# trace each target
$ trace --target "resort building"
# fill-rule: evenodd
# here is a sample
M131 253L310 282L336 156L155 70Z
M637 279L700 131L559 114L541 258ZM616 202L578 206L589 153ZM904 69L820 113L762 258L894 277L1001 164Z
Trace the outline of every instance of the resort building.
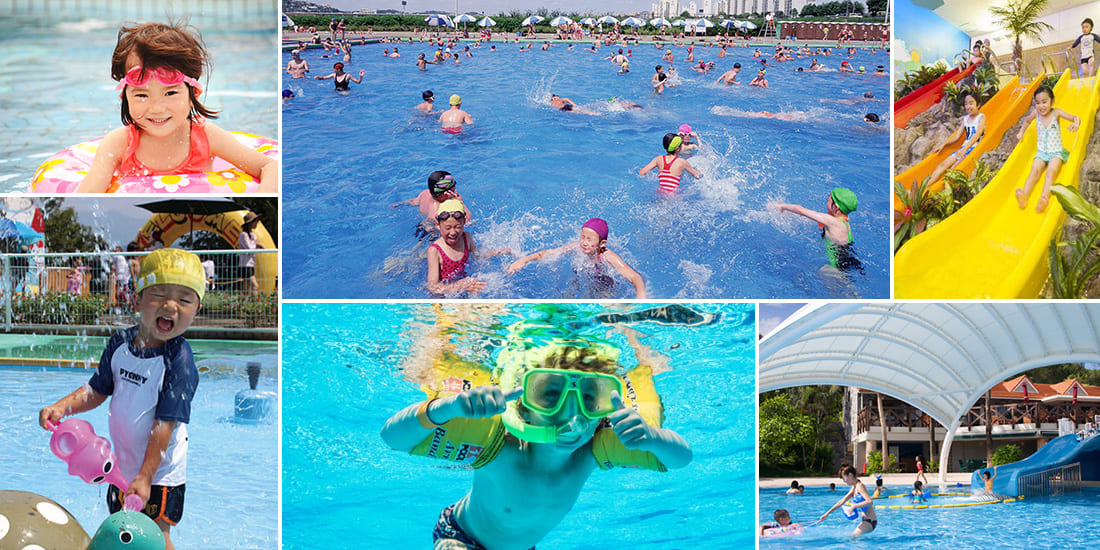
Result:
M986 465L986 426L990 424L993 450L1009 443L1019 446L1025 456L1032 454L1050 440L1060 435L1059 420L1068 419L1076 429L1088 423L1100 422L1100 387L1080 385L1074 378L1057 384L1033 383L1025 374L996 385L988 393L989 403L988 416L985 398L980 399L962 415L950 451L948 471L972 471ZM939 460L941 446L946 434L946 428L933 420L934 434L929 431L930 417L915 407L895 398L883 394L882 413L886 420L888 453L896 457L901 471L916 472L915 458L918 454L928 459ZM855 466L860 471L864 471L869 453L882 449L882 420L879 415L877 393L858 388L848 388L845 397L844 424Z

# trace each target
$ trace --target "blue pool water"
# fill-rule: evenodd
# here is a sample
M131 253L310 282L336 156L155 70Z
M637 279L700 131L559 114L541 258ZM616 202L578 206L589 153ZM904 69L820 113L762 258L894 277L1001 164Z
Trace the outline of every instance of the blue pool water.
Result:
M290 298L426 298L426 241L417 239L415 207L390 207L425 190L427 175L438 169L452 172L476 222L468 228L478 247L527 254L576 240L581 224L590 217L603 217L610 225L609 247L642 275L653 298L889 297L889 122L871 126L862 122L865 112L887 113L887 101L850 104L820 101L856 99L868 90L878 98L889 98L887 78L831 72L795 73L795 66L809 66L808 58L769 69L770 89L714 84L720 74L739 61L745 68L738 79L747 84L755 71L749 48L734 48L721 60L715 48L696 48L696 58L718 62L717 68L703 76L688 69L684 48L675 48L680 85L656 96L649 82L662 51L646 45L633 48L630 74L620 75L605 58L613 49L602 47L599 55L557 44L548 51L517 52L517 44L499 44L496 54L483 47L457 65L415 67L416 54L435 50L418 43L399 45L401 59L382 58L381 52L393 44L354 46L347 72L366 71L366 80L346 94L335 93L332 81L283 79L298 97L283 106L286 296ZM824 212L828 192L839 185L853 189L861 200L850 224L865 271L844 282L818 272L826 261L816 223L769 207L773 203L795 203ZM533 263L512 276L503 272L512 256L475 261L472 274L489 283L485 298L585 298L593 295L577 277L570 257ZM688 122L707 146L689 161L705 176L698 181L685 174L678 198L658 198L656 171L640 178L636 172L661 152L661 136ZM457 93L476 123L458 136L439 132L438 117L413 114L423 89L433 89L440 109ZM546 105L553 92L603 116L562 113ZM304 55L314 75L330 75L335 58L322 58L324 50L310 48ZM886 64L888 54L860 51L852 61L858 67ZM761 111L794 113L794 121L728 115ZM641 104L643 111L614 110L606 100L613 95ZM622 280L610 297L634 298L633 288ZM835 70L842 58L836 55L818 60Z
M197 361L202 372L188 427L189 443L185 512L180 524L171 531L176 548L217 548L268 549L277 547L278 515L278 422L244 426L227 420L234 416L234 396L249 385L244 372L229 367L239 360L259 360L264 369L257 389L277 393L277 357L273 348L266 353L236 358L208 358ZM67 473L66 465L49 451L50 434L37 426L38 411L88 381L92 372L81 369L53 369L0 367L0 450L0 470L6 472L0 489L35 492L58 502L72 513L91 536L108 514L105 502L106 486L90 485ZM98 435L108 436L108 403L94 410L77 416L91 422Z
M472 472L388 449L378 432L389 416L425 396L416 385L402 377L441 345L452 346L460 356L485 364L493 346L504 340L507 328L520 320L543 319L576 335L605 335L609 327L589 320L607 308L593 304L514 305L496 304L460 305L305 304L284 304L283 544L287 548L328 549L334 541L354 540L362 548L424 548L430 545L432 528L441 509L457 501L470 487ZM722 314L716 323L700 327L664 326L649 322L633 325L644 345L669 357L670 371L654 376L665 407L665 427L677 431L692 445L694 461L684 468L661 473L617 469L594 472L572 510L538 547L594 550L624 548L738 548L751 546L754 495L753 312L752 304L691 304L694 309ZM620 333L609 338L629 350ZM347 321L369 318L371 323ZM631 360L624 350L624 365Z
M42 15L7 15L0 18L0 45L5 53L0 76L0 94L5 98L0 107L0 152L0 192L28 191L34 170L57 151L74 144L99 137L121 125L117 84L110 76L110 61L121 22L168 21L166 14L176 17L187 15L177 3L159 10L159 15L139 17L124 7L100 1L101 11L86 9L77 15L61 8ZM190 24L198 28L214 62L212 72L204 76L204 105L222 112L214 122L226 129L277 137L277 74L270 70L277 42L275 2L269 2L266 7L257 4L248 10L230 10L225 13L190 12Z
M853 539L849 536L856 522L846 520L838 509L824 522L807 528L804 534L779 538L761 538L760 548L807 549L830 548L863 549L895 548L900 549L948 548L969 549L1010 547L1023 548L1092 548L1100 544L1100 536L1094 527L1100 490L1093 488L1062 496L1030 499L1018 502L953 508L896 510L883 509L882 506L904 505L903 498L875 500L878 527L871 534ZM845 494L842 483L834 493L823 487L807 487L805 495L787 496L784 489L760 489L759 523L771 521L775 508L786 508L795 522L809 522L817 519ZM955 502L965 497L933 497L927 504ZM951 484L945 492L969 492L969 486L958 488Z

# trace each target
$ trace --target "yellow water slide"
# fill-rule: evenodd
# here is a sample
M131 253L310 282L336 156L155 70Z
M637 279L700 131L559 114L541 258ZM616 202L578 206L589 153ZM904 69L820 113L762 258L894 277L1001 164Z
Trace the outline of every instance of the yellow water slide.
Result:
M986 127L984 136L956 168L969 174L982 154L997 147L1006 131L1012 127L1028 111L1035 89L1041 84L1041 79L1035 79L1029 84L1022 84L1016 76L1001 89L981 107L980 112L985 115ZM913 166L899 174L894 179L910 190L914 184L930 176L937 166L954 152L962 145L964 137L947 146L939 153L934 152ZM943 188L945 181L941 179L931 183L928 192L937 192ZM895 195L893 209L901 211L904 207Z
M1036 153L1036 129L1033 121L1028 127L1023 138L994 178L976 197L947 219L903 245L895 257L895 298L1038 298L1048 274L1048 245L1064 221L1064 212L1053 195L1048 206L1041 214L1035 211L1045 173L1041 175L1025 209L1019 208L1014 195L1015 189L1023 187ZM1067 69L1054 89L1056 107L1080 118L1080 128L1075 132L1069 132L1069 122L1061 121L1062 140L1071 153L1069 159L1062 168L1055 183L1076 187L1089 138L1093 131L1095 113L1100 102L1100 81L1095 77L1071 80Z

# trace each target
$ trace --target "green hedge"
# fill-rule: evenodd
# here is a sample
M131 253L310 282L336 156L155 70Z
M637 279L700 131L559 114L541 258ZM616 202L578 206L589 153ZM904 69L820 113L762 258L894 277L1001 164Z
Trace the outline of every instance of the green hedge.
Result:
M16 293L12 306L13 321L20 324L89 325L97 324L99 316L105 314L108 308L106 298L101 295L73 295L68 293L59 292L28 296Z
M202 314L214 317L227 318L239 317L245 320L249 328L262 327L276 327L278 319L278 306L277 293L255 294L236 292L210 292L205 295L202 304Z

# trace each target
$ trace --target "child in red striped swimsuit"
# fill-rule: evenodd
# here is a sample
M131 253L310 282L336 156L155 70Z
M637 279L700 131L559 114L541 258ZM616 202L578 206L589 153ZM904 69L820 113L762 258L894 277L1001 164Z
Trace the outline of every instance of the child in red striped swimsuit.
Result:
M683 171L687 171L697 179L702 177L701 173L694 169L688 161L677 156L683 146L682 139L678 134L670 133L664 136L663 145L668 154L655 157L652 161L639 171L640 177L660 166L658 179L660 192L667 194L674 193L678 188Z

